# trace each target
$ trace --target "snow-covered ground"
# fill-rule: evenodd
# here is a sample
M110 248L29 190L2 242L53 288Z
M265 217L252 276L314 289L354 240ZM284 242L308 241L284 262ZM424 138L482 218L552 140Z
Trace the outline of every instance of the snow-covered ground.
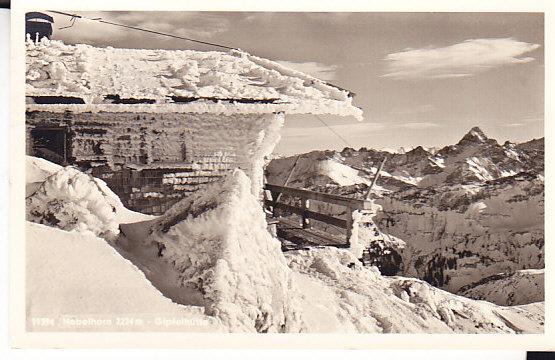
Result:
M526 332L536 333L543 331L543 319L544 303L539 303L516 307L500 307L484 301L477 301L455 295L433 287L421 280L399 277L383 277L375 268L363 267L351 253L345 250L329 248L304 251L287 252L286 256L290 266L294 271L294 278L302 289L301 300L302 314L309 331L322 332L418 333L456 333Z
M74 169L58 167L30 158L28 162L28 181L36 184L36 193L30 197L29 219L44 224L27 223L27 312L31 330L46 330L32 322L35 318L85 319L89 322L79 330L168 330L155 318L182 319L169 330L181 331L323 332L480 333L487 332L534 333L543 332L544 302L520 306L504 307L451 294L417 279L382 276L376 268L364 266L350 250L329 248L281 253L279 243L267 230L262 206L252 192L249 178L239 169L222 181L212 185L179 202L162 217L152 218L127 211L103 183ZM117 223L117 234L91 230L105 218ZM57 220L60 215L41 205L39 200L61 206L64 219L75 219L75 223ZM63 320L56 330L76 330L69 320ZM95 323L95 319L112 319L112 323ZM118 327L116 318L129 319ZM129 324L130 319L140 319L141 324ZM91 216L79 216L84 208ZM79 183L78 190L70 187Z
M217 318L204 315L204 308L200 307L179 305L166 298L146 279L144 274L134 265L120 256L104 239L92 235L79 232L69 232L52 227L28 222L26 236L26 298L27 328L31 331L77 331L81 330L128 331L185 331L206 332L221 331L223 328ZM56 323L39 323L35 319L53 319Z

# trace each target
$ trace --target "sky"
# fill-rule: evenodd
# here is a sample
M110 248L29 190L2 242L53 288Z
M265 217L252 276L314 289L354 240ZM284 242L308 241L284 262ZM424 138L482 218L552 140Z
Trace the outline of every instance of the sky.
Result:
M97 18L239 48L255 55L278 61L354 92L354 104L364 110L364 120L360 122L349 117L302 115L288 115L276 153L288 155L318 149L341 149L345 147L391 148L422 146L440 146L456 143L471 127L478 126L489 136L500 141L521 142L544 136L544 38L543 13L371 13L201 12L78 12L90 18ZM55 24L52 38L69 43L85 43L97 46L173 49L222 50L217 48L79 19L69 29L58 28L71 25L68 17L54 15Z

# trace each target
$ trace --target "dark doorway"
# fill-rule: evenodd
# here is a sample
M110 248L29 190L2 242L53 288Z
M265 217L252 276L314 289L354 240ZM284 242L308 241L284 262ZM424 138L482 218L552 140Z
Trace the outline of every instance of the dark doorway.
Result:
M31 130L33 154L35 156L40 157L60 165L67 165L67 128L36 128Z

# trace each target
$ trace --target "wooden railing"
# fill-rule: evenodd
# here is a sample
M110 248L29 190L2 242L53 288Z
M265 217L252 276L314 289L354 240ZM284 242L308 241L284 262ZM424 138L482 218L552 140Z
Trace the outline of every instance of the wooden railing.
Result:
M351 232L353 224L352 213L355 210L366 210L371 209L371 201L350 198L343 196L312 191L276 185L266 184L265 189L270 191L272 195L271 199L265 200L265 204L271 208L273 213L274 218L278 218L277 210L280 209L290 213L300 215L302 220L301 225L303 229L311 229L311 224L310 219L320 221L346 230L346 234L347 246L351 236ZM340 218L310 210L310 200L315 200L321 202L334 204L346 207L346 216L344 220ZM301 200L301 207L281 202L280 201L281 195L287 195Z

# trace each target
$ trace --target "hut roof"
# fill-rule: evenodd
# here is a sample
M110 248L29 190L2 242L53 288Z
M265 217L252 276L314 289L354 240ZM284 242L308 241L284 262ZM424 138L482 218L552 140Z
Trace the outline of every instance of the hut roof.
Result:
M28 110L71 111L179 112L256 113L274 112L349 115L361 117L362 111L351 103L353 93L272 61L234 50L227 52L206 52L187 50L161 50L101 48L81 44L71 45L45 39L36 45L29 40L26 45L26 90Z

